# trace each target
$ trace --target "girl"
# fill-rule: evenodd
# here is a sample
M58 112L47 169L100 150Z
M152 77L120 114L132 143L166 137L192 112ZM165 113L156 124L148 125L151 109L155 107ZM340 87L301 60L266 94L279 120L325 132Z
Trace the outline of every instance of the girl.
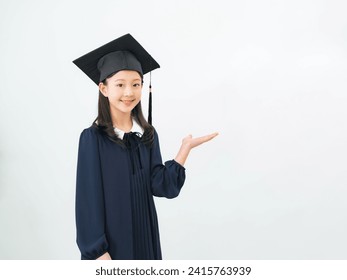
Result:
M141 107L141 94L144 74L160 66L131 35L127 34L75 60L74 63L92 79L99 86L98 116L90 127L83 130L79 140L76 186L76 213L77 243L81 253L81 259L162 259L157 217L153 196L172 198L177 197L185 181L185 171L184 164L191 149L214 138L217 133L193 139L191 135L184 138L176 158L162 163L158 135L151 123L151 100L149 112L149 123L145 120Z

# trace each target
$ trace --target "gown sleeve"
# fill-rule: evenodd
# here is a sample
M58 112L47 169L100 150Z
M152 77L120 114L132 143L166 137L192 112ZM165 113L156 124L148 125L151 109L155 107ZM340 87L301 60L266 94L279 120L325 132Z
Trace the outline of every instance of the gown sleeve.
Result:
M76 184L76 201L75 206L77 237L77 244L81 252L81 259L95 259L107 252L108 248L108 244L105 233L105 224L104 199L100 163L100 158L98 148L98 139L95 131L89 128L82 131L79 141Z
M160 197L173 198L178 196L183 185L185 180L185 168L177 162L173 160L166 161L163 166L161 154L158 135L156 131L154 131L154 140L153 145L151 149L151 183L152 195Z

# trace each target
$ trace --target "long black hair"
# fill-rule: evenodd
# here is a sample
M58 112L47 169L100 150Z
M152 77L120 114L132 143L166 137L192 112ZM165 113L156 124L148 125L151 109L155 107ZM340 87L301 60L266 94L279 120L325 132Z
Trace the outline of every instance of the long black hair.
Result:
M123 140L119 138L118 134L115 132L112 121L110 109L109 99L102 94L99 89L98 110L98 116L93 122L92 126L97 127L102 133L106 134L109 139L114 142L124 147L125 147ZM142 128L144 132L141 140L145 145L150 146L152 145L154 138L154 130L153 126L149 124L145 118L144 118L142 110L141 101L132 109L131 115L135 120ZM107 86L107 79L111 77L117 73L112 73L101 82ZM139 73L141 77L142 83L143 85L143 76Z

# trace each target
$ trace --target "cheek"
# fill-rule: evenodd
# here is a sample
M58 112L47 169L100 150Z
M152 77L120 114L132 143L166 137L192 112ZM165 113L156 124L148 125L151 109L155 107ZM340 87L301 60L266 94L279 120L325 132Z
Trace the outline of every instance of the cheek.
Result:
M114 99L112 100L119 99L121 99L119 98L123 95L122 94L121 90L117 89L110 89L108 92L109 99Z
M142 94L141 90L138 90L135 94L136 98L141 99L142 95Z

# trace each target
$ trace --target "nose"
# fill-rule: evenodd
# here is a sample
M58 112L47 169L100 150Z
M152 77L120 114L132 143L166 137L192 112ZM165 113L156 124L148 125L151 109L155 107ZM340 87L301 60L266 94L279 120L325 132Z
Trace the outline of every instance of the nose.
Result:
M130 87L127 87L124 92L124 96L132 96L133 95L132 90Z

